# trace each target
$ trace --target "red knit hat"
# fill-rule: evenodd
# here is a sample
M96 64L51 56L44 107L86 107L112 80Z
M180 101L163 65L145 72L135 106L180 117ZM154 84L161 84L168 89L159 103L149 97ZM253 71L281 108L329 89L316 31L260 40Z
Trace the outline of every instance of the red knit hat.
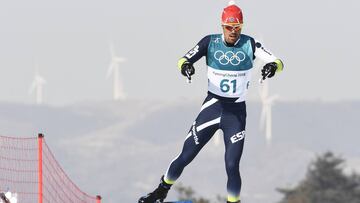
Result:
M230 1L228 6L225 8L224 9L222 13L222 24L228 24L232 25L237 24L243 24L243 17L242 10L237 6L236 6L234 1Z

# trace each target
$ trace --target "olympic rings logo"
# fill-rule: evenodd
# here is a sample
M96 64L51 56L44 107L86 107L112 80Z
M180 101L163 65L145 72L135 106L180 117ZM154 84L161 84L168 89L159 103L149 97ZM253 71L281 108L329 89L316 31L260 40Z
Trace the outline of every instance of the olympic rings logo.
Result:
M243 61L244 61L246 57L244 53L241 51L239 51L235 53L231 51L224 52L220 50L219 50L214 53L214 58L222 65L226 65L230 63L234 66L238 65Z

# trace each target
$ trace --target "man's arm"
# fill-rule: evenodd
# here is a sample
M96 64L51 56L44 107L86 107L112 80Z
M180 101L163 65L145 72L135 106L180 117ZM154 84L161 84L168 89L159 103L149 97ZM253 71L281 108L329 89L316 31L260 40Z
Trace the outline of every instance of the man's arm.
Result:
M211 37L209 34L199 41L197 45L186 53L178 62L178 67L183 75L186 76L185 73L186 71L190 70L191 75L195 73L195 69L193 68L193 64L197 61L202 57L206 55L207 53L208 46L210 42Z
M261 71L262 73L263 79L265 79L267 77L271 78L272 77L277 73L282 71L284 67L284 65L282 61L274 55L259 42L255 40L252 41L252 42L254 53L254 58L257 58L264 62L265 64Z
M258 58L264 62L266 63L270 63L272 62L276 63L278 68L277 68L276 72L278 72L282 71L284 66L282 61L275 56L267 49L263 46L263 44L258 41L255 40L255 49L254 56Z

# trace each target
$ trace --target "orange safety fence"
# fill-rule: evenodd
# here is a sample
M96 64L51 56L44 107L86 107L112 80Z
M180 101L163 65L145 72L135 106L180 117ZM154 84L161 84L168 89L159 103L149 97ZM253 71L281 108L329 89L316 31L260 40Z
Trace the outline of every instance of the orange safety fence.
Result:
M66 174L57 161L46 143L43 135L39 134L38 138L24 138L0 136L0 192L10 191L17 196L17 202L24 203L101 203L101 197L88 195L77 187Z

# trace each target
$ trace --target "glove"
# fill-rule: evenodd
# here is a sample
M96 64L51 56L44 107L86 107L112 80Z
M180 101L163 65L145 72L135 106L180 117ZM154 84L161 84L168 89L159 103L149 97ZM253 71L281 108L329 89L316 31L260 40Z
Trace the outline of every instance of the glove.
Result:
M265 65L262 69L261 71L263 79L268 78L270 78L274 76L277 69L277 64L274 62L269 63L265 64Z
M195 73L195 69L191 63L189 62L184 62L181 67L181 74L187 77L190 76L194 75Z

